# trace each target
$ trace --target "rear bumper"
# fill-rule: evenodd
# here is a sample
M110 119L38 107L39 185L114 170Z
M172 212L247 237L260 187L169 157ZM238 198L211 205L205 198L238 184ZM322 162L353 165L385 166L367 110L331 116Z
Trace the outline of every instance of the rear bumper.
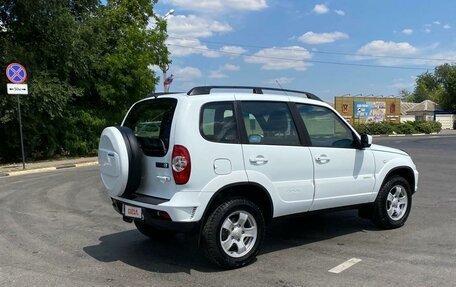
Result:
M133 220L137 220L142 221L159 229L168 230L175 232L186 233L196 233L199 229L199 221L189 221L185 222L181 221L172 221L171 218L166 219L159 215L162 210L151 208L147 208L137 204L133 203L129 200L124 201L113 198L111 198L113 207L119 214L123 215L123 205L126 204L131 205L137 207L141 207L143 216L143 219L128 218L124 216L124 220L130 222Z
M213 193L198 191L190 191L187 190L174 193L170 199L165 199L136 193L127 198L115 196L111 196L112 199L122 203L134 206L168 213L173 222L195 222L200 221Z

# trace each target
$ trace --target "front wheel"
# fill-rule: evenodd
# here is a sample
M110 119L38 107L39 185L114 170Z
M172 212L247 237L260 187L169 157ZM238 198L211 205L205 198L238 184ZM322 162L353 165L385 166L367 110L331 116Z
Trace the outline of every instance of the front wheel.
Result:
M211 261L217 265L224 268L237 268L248 264L254 260L264 239L265 227L264 219L261 210L257 205L250 201L245 199L232 199L218 206L211 214L205 224L203 230L203 240L206 257Z
M403 226L409 215L412 203L411 189L407 180L400 176L390 177L380 190L374 205L373 218L373 222L378 226L385 229L391 229Z

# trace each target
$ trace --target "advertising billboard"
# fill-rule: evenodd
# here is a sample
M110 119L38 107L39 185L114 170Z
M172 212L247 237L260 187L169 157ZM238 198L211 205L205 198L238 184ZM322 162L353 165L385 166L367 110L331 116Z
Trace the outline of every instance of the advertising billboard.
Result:
M386 112L386 103L377 101L378 102L366 102L354 101L354 118L360 121L365 123L382 122L385 120Z

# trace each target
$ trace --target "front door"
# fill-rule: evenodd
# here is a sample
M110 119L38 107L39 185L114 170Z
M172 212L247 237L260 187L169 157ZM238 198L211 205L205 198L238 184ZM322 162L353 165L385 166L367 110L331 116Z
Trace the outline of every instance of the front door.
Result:
M315 196L311 210L315 210L364 203L368 202L372 194L375 182L374 174L375 170L373 153L369 148L365 149L358 149L356 136L348 125L333 111L326 107L314 105L301 104L297 104L298 111L304 123L311 142L310 150L314 164Z

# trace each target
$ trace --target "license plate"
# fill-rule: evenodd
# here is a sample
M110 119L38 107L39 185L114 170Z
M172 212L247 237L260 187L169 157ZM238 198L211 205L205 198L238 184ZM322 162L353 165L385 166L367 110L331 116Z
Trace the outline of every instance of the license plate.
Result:
M143 218L142 214L142 210L140 207L136 207L127 205L124 205L124 215L128 217L141 219Z

